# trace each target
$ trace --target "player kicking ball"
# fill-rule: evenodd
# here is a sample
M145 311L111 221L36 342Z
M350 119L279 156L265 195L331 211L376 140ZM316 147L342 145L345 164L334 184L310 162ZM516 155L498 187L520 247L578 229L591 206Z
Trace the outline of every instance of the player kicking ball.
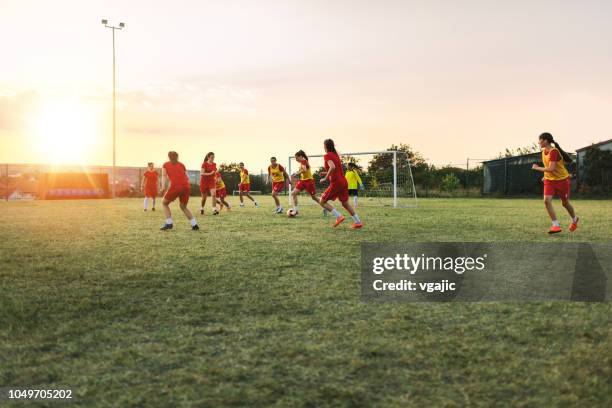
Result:
M329 180L329 185L321 197L320 204L323 208L332 213L337 218L333 227L338 227L346 218L330 204L327 202L338 199L342 205L350 214L354 221L350 228L356 229L360 229L363 225L359 217L349 203L348 184L343 172L341 161L337 153L334 142L330 138L324 141L325 156L324 154L324 172L320 173L324 176L319 182L324 183Z
M245 196L251 200L257 208L259 206L257 201L250 195L250 178L249 173L245 166L243 162L239 162L240 174L239 193L240 203L240 207L244 207L244 201L243 197Z
M305 191L311 196L312 200L319 204L320 200L316 195L315 181L309 164L308 157L303 150L299 150L294 156L296 160L300 165L297 174L299 180L296 184L291 194L293 207L290 211L290 216L298 216L298 196L300 192Z
M187 207L190 195L190 185L187 171L184 165L178 161L178 153L171 150L168 154L169 161L163 164L162 169L162 191L165 191L162 202L163 209L166 219L165 224L159 229L164 230L169 230L173 228L173 222L169 204L179 197L179 204L180 208L190 222L192 230L200 230L195 218Z
M542 159L544 167L533 164L532 169L543 173L544 193L544 204L552 223L548 233L553 234L563 232L557 219L552 200L555 195L560 197L564 208L566 209L571 218L569 229L571 233L577 229L579 219L576 215L573 206L569 203L570 187L570 178L569 173L565 167L565 163L571 163L572 159L558 144L550 133L544 133L539 136L538 143L542 150Z
M289 179L289 176L283 166L277 163L276 157L270 157L270 165L268 168L268 181L272 180L272 196L275 202L276 208L274 214L283 214L283 209L278 198L278 194L283 191Z
M159 175L158 174L154 167L154 163L150 162L149 161L147 170L143 174L141 185L141 189L144 193L144 211L147 211L148 207L148 202L150 198L152 201L152 206L151 210L155 211L156 198L158 194Z

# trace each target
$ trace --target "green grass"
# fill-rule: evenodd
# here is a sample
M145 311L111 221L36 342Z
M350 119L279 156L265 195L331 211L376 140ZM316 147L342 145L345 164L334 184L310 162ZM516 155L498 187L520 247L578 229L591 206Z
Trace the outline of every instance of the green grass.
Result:
M73 389L79 405L104 406L402 406L608 406L612 392L612 307L608 304L569 303L373 304L360 301L360 241L612 241L611 202L578 200L574 204L583 221L578 233L549 237L545 232L549 224L540 200L439 199L421 200L417 209L359 208L366 228L356 232L346 226L334 231L316 207L304 207L298 219L274 216L268 198L261 209L239 208L216 217L197 215L203 230L193 233L174 204L175 230L161 233L162 213L142 213L140 200L0 203L2 230L0 269L0 386L64 385Z

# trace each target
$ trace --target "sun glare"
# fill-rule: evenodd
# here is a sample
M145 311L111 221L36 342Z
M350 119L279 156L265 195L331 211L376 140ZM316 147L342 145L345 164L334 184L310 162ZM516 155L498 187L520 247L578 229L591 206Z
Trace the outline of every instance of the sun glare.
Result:
M80 104L69 102L47 104L41 111L34 125L35 147L42 156L45 162L56 164L73 163L83 163L93 144L95 133L95 123L92 113Z

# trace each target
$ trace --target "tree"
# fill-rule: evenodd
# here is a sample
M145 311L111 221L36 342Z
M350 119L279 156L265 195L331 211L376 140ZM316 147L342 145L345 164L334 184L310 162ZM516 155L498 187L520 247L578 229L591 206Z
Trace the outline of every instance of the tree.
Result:
M460 181L458 177L453 173L448 173L443 177L441 185L441 189L444 191L453 192L459 188L460 186Z
M540 148L535 142L530 145L523 147L519 147L515 149L510 149L506 148L504 152L500 152L496 158L503 158L529 154L539 152L542 150Z
M585 181L587 186L594 189L595 191L608 192L612 189L612 151L602 150L597 147L590 147L585 154L585 165L584 169L586 174Z
M397 158L397 168L398 172L408 171L409 164L412 168L412 172L415 183L420 183L428 168L426 161L420 153L413 151L409 145L405 144L401 144L398 146L393 144L386 151L398 151ZM393 154L378 154L373 157L368 166L367 171L372 180L388 180L392 179L393 169Z

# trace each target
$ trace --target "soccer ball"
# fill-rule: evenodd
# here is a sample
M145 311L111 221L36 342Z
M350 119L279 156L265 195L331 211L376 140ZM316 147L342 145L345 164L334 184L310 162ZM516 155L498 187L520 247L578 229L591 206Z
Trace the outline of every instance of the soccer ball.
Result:
M287 216L291 218L296 217L298 212L293 209L289 209L287 212Z

